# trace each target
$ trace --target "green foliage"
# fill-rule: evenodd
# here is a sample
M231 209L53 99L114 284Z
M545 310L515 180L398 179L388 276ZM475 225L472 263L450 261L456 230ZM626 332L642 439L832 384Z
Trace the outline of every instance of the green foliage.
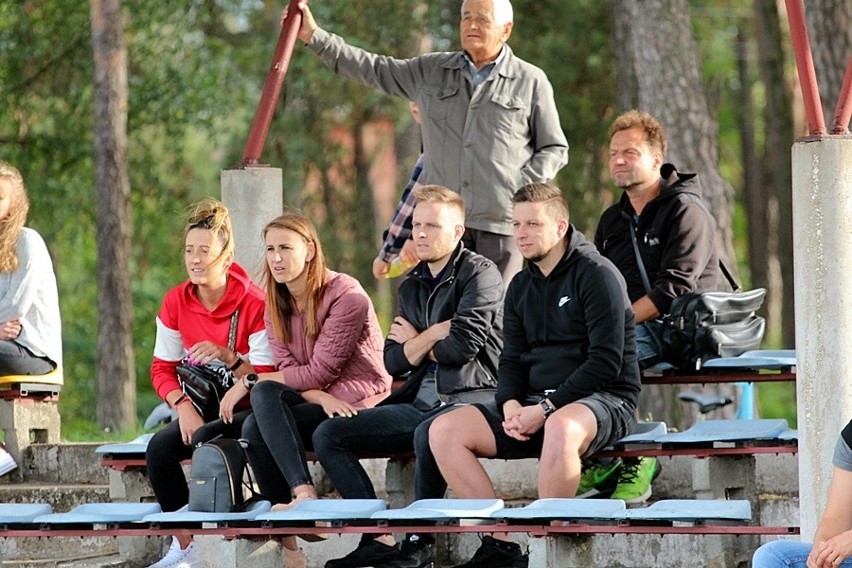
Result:
M204 196L219 196L219 171L238 165L278 36L281 0L163 0L124 3L129 89L128 124L133 230L131 261L139 413L142 418L159 401L151 389L148 371L154 339L154 321L163 293L186 277L180 254L184 211L189 203ZM30 225L41 232L51 250L59 283L64 335L66 386L60 402L66 436L101 436L96 427L97 295L92 148L92 60L88 3L59 0L23 0L0 3L0 156L22 168L32 198ZM370 265L378 240L375 216L367 173L371 159L363 149L365 126L377 119L391 119L400 133L411 124L405 102L337 77L298 41L261 161L283 168L285 204L303 209L317 222L332 267L352 273L372 288ZM553 84L563 129L571 146L570 161L555 180L569 198L573 222L588 234L614 196L606 169L607 126L616 112L610 2L575 0L567 10L564 0L514 0L515 24L510 44L518 55L544 69ZM459 1L379 0L358 3L324 0L310 4L320 25L369 50L404 58L418 53L425 38L430 50L457 49ZM737 86L730 31L748 17L744 0L690 2L712 102L720 121L722 173L737 187L740 174L733 94ZM767 415L788 414L790 394L761 387L761 403L773 408ZM408 173L401 167L400 188ZM747 232L740 219L737 234ZM389 304L374 294L379 306ZM412 156L400 156L410 166Z

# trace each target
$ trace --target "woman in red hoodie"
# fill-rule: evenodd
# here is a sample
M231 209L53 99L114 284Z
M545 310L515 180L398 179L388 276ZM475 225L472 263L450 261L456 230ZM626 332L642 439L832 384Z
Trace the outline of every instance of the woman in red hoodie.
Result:
M271 371L274 367L263 316L265 307L264 293L249 277L243 268L234 262L234 244L230 218L226 207L218 201L208 200L194 206L185 229L184 260L189 279L166 293L156 321L157 327L151 375L154 388L158 395L177 411L178 418L153 436L146 450L148 476L158 502L164 511L176 511L188 503L189 493L180 462L190 458L195 444L220 436L239 438L244 419L251 413L248 394L243 379L246 375ZM225 367L233 373L235 381L220 403L220 419L206 423L182 390L175 369L182 361L213 367ZM151 568L177 565L190 567L201 565L191 537L175 537L166 556Z

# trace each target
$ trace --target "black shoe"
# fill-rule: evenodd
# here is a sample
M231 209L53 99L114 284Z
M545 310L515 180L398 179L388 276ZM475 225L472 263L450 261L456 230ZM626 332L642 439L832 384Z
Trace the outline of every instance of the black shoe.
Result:
M372 567L387 566L389 561L393 561L399 558L400 549L398 545L388 546L376 540L368 540L360 542L357 548L347 555L341 558L329 560L325 563L325 568L365 568Z
M502 542L498 543L492 536L484 536L481 545L471 560L466 563L456 566L456 568L527 568L529 560L527 555L521 552L520 546L515 543L511 543L507 545Z
M425 542L420 539L406 539L402 544L397 559L384 564L383 568L434 568L435 564L435 544L432 542Z

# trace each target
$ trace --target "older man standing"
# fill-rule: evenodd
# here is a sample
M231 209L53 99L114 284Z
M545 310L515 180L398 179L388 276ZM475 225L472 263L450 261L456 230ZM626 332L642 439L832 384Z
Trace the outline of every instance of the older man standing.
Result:
M527 183L549 181L567 161L568 144L561 129L551 84L542 70L516 57L506 43L514 26L510 0L464 0L461 11L460 36L462 51L431 53L408 59L399 59L371 53L349 45L341 38L318 27L305 2L298 4L303 16L299 37L336 73L391 94L414 101L420 109L425 161L421 183L443 185L457 190L467 205L464 241L466 246L496 263L506 283L521 269L523 260L511 237L512 194Z

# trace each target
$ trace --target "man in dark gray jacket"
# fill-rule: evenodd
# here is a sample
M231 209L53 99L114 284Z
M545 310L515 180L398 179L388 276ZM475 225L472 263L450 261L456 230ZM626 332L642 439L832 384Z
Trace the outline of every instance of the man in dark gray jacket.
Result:
M516 57L506 43L512 31L513 14L510 0L464 0L461 11L460 36L462 51L431 53L407 59L399 59L371 53L349 45L341 38L318 27L307 5L300 3L303 18L299 36L335 73L416 103L420 111L425 162L420 182L424 184L438 184L457 190L467 205L465 245L497 263L506 283L522 268L522 258L511 240L511 197L515 190L530 182L550 181L567 161L568 144L562 131L551 84L542 70Z
M376 498L372 483L359 462L356 454L374 452L406 452L418 447L415 495L418 499L443 497L446 486L440 475L422 476L419 468L435 463L428 449L428 421L455 404L493 400L499 356L502 348L502 278L493 262L465 248L461 240L464 230L464 202L457 194L444 187L431 185L415 190L416 205L413 216L412 233L419 262L399 286L399 311L393 322L385 344L385 365L393 376L406 378L405 384L377 407L360 411L354 418L331 418L318 427L313 436L314 450L332 482L343 498ZM397 566L414 567L434 562L434 542L430 537L410 538L398 546L391 535L365 535L357 549L345 557L330 561L326 567ZM421 456L419 448L426 448L426 455Z

